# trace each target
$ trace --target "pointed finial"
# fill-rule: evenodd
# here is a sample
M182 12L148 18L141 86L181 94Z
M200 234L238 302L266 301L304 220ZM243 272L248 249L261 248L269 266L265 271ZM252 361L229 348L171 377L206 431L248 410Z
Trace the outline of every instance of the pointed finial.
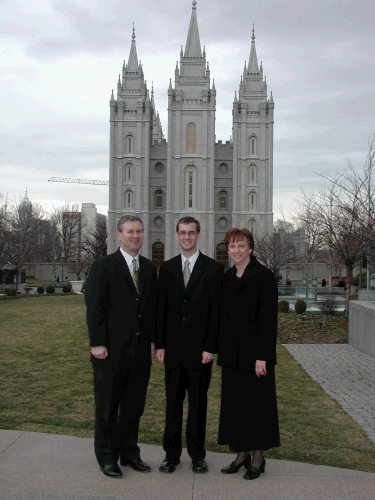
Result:
M215 81L213 78L212 90L215 90L216 89L215 85Z
M256 41L255 40L255 35L254 24L253 22L252 37L252 42Z
M172 90L172 82L170 77L169 90Z
M203 52L203 56L205 59L206 55L205 46L204 44Z
M118 84L119 85L121 85L121 80L120 75L119 73Z
M134 21L133 24L133 28L132 32L133 31L132 35L132 39L134 42L136 37L135 34L135 30Z
M275 102L273 100L273 94L271 90L270 101L271 103Z
M153 81L152 80L151 94L152 95L154 95Z
M237 102L237 91L235 90L234 102Z
M114 99L114 92L112 88L111 99L112 102Z
M183 47L181 44L180 56L183 56Z
M209 69L209 63L207 60L207 71L211 71Z
M196 8L197 3L196 0L193 0L192 3L192 4L193 9L197 9Z

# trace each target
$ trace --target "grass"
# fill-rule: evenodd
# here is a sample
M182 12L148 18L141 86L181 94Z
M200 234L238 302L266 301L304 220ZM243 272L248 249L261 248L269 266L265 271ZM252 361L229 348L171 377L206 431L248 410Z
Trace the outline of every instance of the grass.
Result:
M1 365L0 380L0 428L27 431L44 432L89 437L93 436L93 399L92 376L85 320L84 296L80 295L61 295L54 296L35 296L33 300L0 301L0 361ZM375 446L356 423L306 373L283 346L278 344L277 382L281 439L281 447L266 452L268 457L375 472ZM145 414L141 420L140 442L158 444L162 443L165 404L163 366L154 361L148 394ZM280 331L284 341L294 341L298 329L302 329L301 340L312 337L316 341L325 341L329 337L329 330L335 330L335 338L343 339L348 325L339 318L330 318L324 329L317 328L317 317L304 322L295 314L280 315ZM220 452L228 452L227 448L217 444L217 434L220 403L220 369L214 365L212 382L210 386L207 433L207 449Z

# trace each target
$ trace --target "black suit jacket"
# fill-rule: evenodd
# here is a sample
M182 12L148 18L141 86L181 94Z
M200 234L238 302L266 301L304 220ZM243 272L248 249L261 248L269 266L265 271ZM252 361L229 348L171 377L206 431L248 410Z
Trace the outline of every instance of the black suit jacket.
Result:
M225 367L249 370L254 370L256 360L263 360L276 365L277 314L278 300L278 292L276 280L272 272L267 268L258 262L253 255L250 262L246 268L240 281L236 281L236 267L234 266L224 274L220 305L220 322L218 344L218 365Z
M182 361L187 369L197 369L201 364L203 350L212 353L217 353L218 313L221 279L223 272L223 265L204 255L200 252L185 290L183 278L181 254L161 264L159 275L156 340L156 348L165 348L165 366L170 367L175 367Z
M90 346L106 346L108 350L108 357L104 360L99 360L91 355L91 361L95 364L112 368L130 368L134 355L137 350L137 357L144 366L151 364L151 348L150 343L155 341L155 331L157 288L157 278L156 265L145 257L139 255L139 275L140 293L137 292L127 264L119 248L115 253L108 255L97 260L92 264L87 281L85 297L87 308L87 318Z

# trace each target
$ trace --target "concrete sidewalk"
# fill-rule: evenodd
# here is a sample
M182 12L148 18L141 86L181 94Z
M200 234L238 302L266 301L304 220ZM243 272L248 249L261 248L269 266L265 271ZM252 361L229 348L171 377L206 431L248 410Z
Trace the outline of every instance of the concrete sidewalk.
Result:
M194 474L190 469L190 459L184 449L181 463L173 474L159 473L158 468L165 455L161 446L141 445L142 458L152 466L152 473L139 473L128 467L123 467L124 479L109 479L100 472L93 453L93 439L48 434L0 430L0 500L151 500L244 499L251 498L273 500L330 500L369 500L374 498L375 486L375 474L323 466L317 466L295 462L267 459L266 471L257 480L247 481L242 478L245 471L241 469L236 475L222 475L220 469L232 461L234 455L208 452L206 457L210 471L204 475Z

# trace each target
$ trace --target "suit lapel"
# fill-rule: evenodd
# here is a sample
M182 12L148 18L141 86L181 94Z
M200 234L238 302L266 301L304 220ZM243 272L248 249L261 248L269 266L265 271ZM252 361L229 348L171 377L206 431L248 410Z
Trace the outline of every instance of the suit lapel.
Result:
M143 292L145 288L145 287L147 272L147 263L145 259L141 256L139 256L139 293L141 296Z
M194 267L186 288L185 291L187 291L190 289L203 273L205 265L204 260L203 254L199 251L199 255L194 265Z
M179 253L179 255L173 258L173 274L175 278L175 280L179 287L183 292L185 292L185 288L183 279L182 268L182 263L181 256Z

